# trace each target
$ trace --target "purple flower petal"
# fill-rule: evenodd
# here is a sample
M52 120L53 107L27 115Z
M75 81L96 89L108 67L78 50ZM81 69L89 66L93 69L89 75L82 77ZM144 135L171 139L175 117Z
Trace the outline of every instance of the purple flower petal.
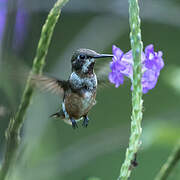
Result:
M164 67L164 62L162 58L163 53L161 52L163 51L158 51L157 56L157 64L160 70Z
M122 74L121 73L117 74L116 74L112 72L110 72L109 75L109 79L111 83L115 84L115 86L116 88L120 86L120 84L123 84L124 78Z
M123 55L123 51L119 48L117 46L113 45L112 50L113 53L115 58L117 59L115 60L121 60L121 59Z
M151 44L147 46L146 46L145 50L146 58L150 60L154 58L155 54L154 52L154 48L152 44Z
M123 65L122 67L119 60L111 62L110 67L112 71L112 72L109 73L109 81L114 84L115 84L116 87L119 87L120 84L123 84L124 79L124 75L120 72L124 69Z
M156 73L152 70L147 70L147 72L146 70L142 76L142 80L141 80L143 91L143 93L147 93L148 91L149 90L155 87L155 86L157 82L158 76L156 76Z

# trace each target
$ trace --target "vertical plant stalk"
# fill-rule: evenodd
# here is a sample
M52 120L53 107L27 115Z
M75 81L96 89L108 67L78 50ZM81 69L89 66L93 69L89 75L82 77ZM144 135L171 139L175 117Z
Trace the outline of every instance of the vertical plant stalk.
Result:
M0 172L0 180L4 180L6 178L7 174L13 163L20 141L20 131L22 126L24 122L24 118L32 96L33 92L33 88L30 82L33 74L39 74L42 72L45 62L45 60L48 50L51 39L54 29L55 26L60 15L61 9L68 1L69 0L58 0L53 7L50 12L42 29L42 30L39 42L37 49L36 55L34 59L32 69L30 74L29 74L28 78L22 98L17 112L14 118L11 118L9 124L8 128L6 132L6 146L5 153Z
M141 39L140 21L139 12L138 0L129 0L129 19L131 31L130 34L131 45L133 56L133 62L134 60L133 69L133 79L132 83L133 87L132 96L132 106L131 127L131 133L129 141L129 146L126 151L126 154L125 159L120 171L120 175L117 180L127 180L129 177L131 173L132 168L137 165L136 158L137 153L141 143L140 139L142 131L141 125L142 117L142 107L143 103L142 96L142 90L141 79L142 75L141 66L141 54L143 46Z
M170 155L165 163L161 168L161 169L155 179L156 180L166 180L172 171L175 167L178 162L179 160L180 162L180 140Z

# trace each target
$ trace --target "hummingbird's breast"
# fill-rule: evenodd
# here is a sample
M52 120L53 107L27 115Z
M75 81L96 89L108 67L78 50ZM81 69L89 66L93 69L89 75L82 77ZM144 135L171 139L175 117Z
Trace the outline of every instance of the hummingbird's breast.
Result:
M94 106L96 102L95 97L96 99L96 95L97 79L95 74L91 75L93 76L81 78L75 73L72 73L69 79L69 80L71 87L65 94L64 100L65 108L65 109L69 116L70 117L77 119L78 119L87 114L90 109Z
M76 72L72 72L69 78L69 82L72 88L72 89L77 90L79 90L86 89L91 91L97 88L97 78L95 73L92 74L88 76L82 77L79 76Z

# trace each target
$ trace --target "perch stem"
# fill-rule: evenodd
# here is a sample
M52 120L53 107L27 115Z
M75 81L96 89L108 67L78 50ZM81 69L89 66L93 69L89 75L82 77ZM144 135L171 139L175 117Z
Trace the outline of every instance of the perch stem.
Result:
M131 32L130 33L130 38L134 64L133 65L133 76L132 85L133 89L132 94L132 105L131 126L131 132L129 142L129 147L127 148L124 162L122 165L118 179L119 180L127 180L130 176L132 170L135 165L137 165L136 158L137 153L140 147L141 143L140 139L142 131L141 125L142 117L142 108L143 104L142 95L142 90L141 79L142 75L141 66L141 55L143 47L143 44L141 38L140 20L139 13L139 9L138 0L129 0L129 20Z

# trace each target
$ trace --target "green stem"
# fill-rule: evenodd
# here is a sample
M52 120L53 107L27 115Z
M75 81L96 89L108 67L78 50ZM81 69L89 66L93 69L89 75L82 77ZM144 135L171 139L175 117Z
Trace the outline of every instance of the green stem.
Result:
M58 0L53 7L50 12L42 29L41 35L37 49L36 55L34 59L32 69L30 74L29 75L21 101L20 105L16 114L14 118L11 118L9 124L8 128L6 132L6 141L7 141L4 158L2 164L0 174L0 180L4 180L6 177L15 159L15 157L20 141L20 131L22 126L24 122L24 118L28 107L30 103L33 92L33 88L30 82L31 80L32 74L39 74L42 72L45 62L45 60L48 50L51 39L54 29L55 26L60 15L61 9L68 1L69 0Z
M123 164L120 171L120 176L119 174L118 180L127 180L129 177L131 173L132 168L137 165L136 160L136 156L141 143L140 139L142 131L141 125L142 117L142 108L143 104L142 95L142 90L141 79L142 75L141 66L141 54L143 46L141 39L140 21L139 12L138 0L129 0L129 18L131 31L130 34L131 45L133 56L133 62L134 60L133 69L133 78L132 83L133 87L132 98L132 106L131 127L131 133L129 141L129 146L126 151L126 156Z
M178 162L179 160L180 162L180 140L170 155L165 163L162 167L160 171L156 177L155 180L166 180L172 171L175 167Z

